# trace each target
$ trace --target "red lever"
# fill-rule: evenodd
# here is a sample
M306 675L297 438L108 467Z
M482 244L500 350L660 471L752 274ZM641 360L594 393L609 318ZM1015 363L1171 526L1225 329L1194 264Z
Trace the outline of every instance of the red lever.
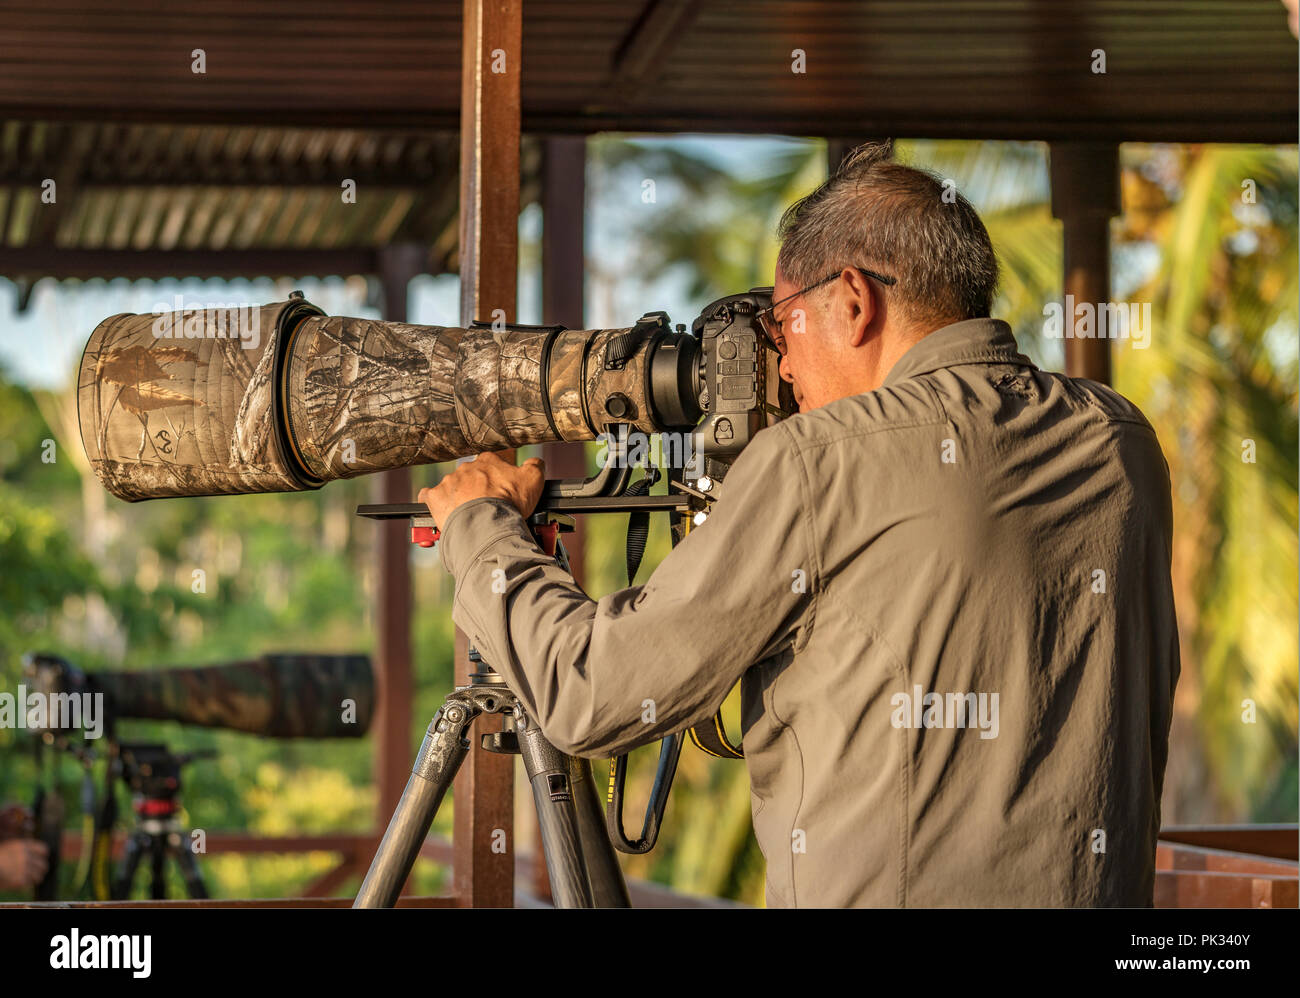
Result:
M545 553L553 557L556 553L556 548L559 532L557 522L534 526L533 531L539 545Z
M411 531L411 542L425 548L432 547L440 538L440 529L436 527L422 526L412 526Z
M133 801L133 808L137 814L147 817L165 816L176 812L179 808L178 804L172 800L152 799L141 799Z

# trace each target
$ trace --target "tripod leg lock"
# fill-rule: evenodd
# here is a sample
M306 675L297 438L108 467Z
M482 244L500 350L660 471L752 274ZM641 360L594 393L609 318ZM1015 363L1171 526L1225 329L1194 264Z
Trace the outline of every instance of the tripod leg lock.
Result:
M434 779L437 774L448 771L455 771L469 746L467 734L480 711L470 698L460 696L458 692L446 701L431 721L426 735L421 744L412 768L412 773L426 779Z

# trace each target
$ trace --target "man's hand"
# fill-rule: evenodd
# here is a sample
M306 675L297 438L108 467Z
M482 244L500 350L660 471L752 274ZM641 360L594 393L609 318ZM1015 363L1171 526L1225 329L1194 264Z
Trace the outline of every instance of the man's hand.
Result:
M508 500L525 517L532 513L541 496L544 482L544 464L539 458L531 458L520 466L507 462L494 453L486 452L469 461L461 463L435 487L422 489L417 499L428 506L435 524L441 529L454 509L476 498L498 498Z
M44 843L31 839L14 839L0 842L0 890L22 890L35 886L43 879L48 867L48 850Z
M32 838L34 834L34 823L31 811L26 807L20 804L11 804L0 809L0 840L11 838Z

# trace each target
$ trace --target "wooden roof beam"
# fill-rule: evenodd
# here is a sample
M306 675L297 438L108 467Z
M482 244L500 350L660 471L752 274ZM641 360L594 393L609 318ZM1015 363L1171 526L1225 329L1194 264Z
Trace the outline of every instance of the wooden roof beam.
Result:
M379 251L367 249L343 250L293 248L206 250L165 250L57 249L49 247L0 248L0 275L11 278L91 279L96 278L158 279L172 277L218 277L231 278L374 275L380 272Z
M620 101L630 101L655 82L661 73L679 37L688 29L702 5L696 0L648 0L631 29L616 49L611 68L612 91Z

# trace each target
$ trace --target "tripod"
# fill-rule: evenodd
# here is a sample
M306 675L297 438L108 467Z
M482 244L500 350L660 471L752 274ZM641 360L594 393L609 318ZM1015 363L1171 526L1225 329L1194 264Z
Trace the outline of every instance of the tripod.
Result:
M557 907L630 907L627 888L606 830L588 762L565 755L548 742L501 677L484 665L473 649L469 658L481 668L470 676L470 684L454 689L432 720L414 763L413 771L353 905L357 908L390 907L395 903L446 792L469 751L468 731L481 714L500 714L513 721L513 727L482 736L483 750L521 755L533 793L552 892Z
M475 720L482 714L502 714L503 730L482 736L481 748L490 752L521 755L534 798L553 899L557 907L630 907L629 895L604 821L589 763L560 752L546 738L502 678L471 647L468 658L475 667L466 686L456 687L433 717L416 758L411 775L354 902L354 908L393 907L443 800L470 748L468 734ZM540 515L529 524L543 549L564 564L563 549L558 540L560 524ZM417 516L413 521L417 544L436 539L431 524L422 524Z
M534 797L548 874L556 907L630 907L629 894L613 849L636 855L650 851L657 839L684 738L683 732L662 739L658 764L639 837L630 840L624 830L622 813L628 757L620 756L612 763L606 812L602 814L590 767L585 760L565 755L548 742L504 680L471 647L469 684L455 688L431 721L406 786L352 907L393 907L446 793L469 750L468 731L481 714L503 714L503 730L482 736L481 747L486 751L521 754ZM649 468L644 479L633 484L625 434L611 437L610 459L593 478L549 480L528 524L540 547L567 571L568 561L559 534L573 529L571 514L629 513L628 576L630 584L644 547L648 513L665 511L675 516L674 544L709 497L682 484L680 463L670 466L669 483L675 494L649 495L658 474ZM379 520L410 519L412 542L428 548L440 538L438 529L423 503L360 505L357 514Z
M134 793L133 809L141 820L127 838L122 866L112 885L112 899L120 900L129 898L137 871L144 857L150 857L151 900L166 899L165 866L169 856L176 862L190 898L205 899L208 895L189 844L189 837L178 820L181 765L210 753L195 753L178 756L172 754L161 744L134 743L122 745L120 757L124 778Z

